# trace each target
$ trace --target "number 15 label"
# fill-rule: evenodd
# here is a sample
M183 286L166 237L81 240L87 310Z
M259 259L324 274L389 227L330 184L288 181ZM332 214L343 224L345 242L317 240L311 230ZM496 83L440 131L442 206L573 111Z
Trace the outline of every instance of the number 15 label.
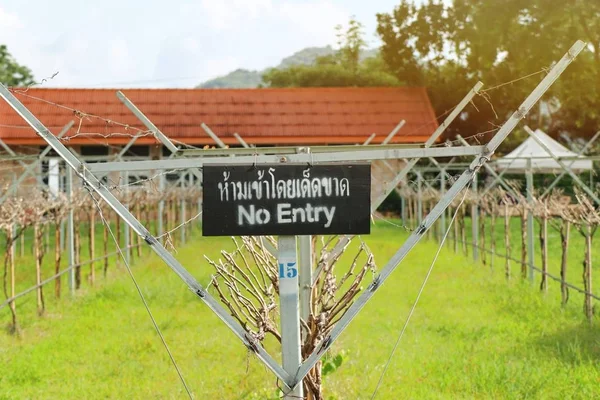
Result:
M279 275L280 279L292 278L296 278L298 274L297 265L296 267L296 262L290 262L286 263L279 263Z

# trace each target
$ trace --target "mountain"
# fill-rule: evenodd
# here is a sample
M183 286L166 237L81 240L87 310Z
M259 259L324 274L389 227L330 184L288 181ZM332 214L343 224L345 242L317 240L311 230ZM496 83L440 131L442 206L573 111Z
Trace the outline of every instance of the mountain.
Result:
M205 82L199 85L198 88L256 88L262 83L262 72L258 71L242 69L238 69L230 73Z
M296 52L290 56L283 59L279 65L274 68L280 69L284 69L296 65L309 65L314 63L318 57L321 57L331 55L335 53L335 51L330 45L325 47L309 47Z
M267 70L249 70L239 68L225 75L204 82L197 86L199 88L254 88L259 87L262 83L262 75ZM311 47L305 48L283 59L275 68L282 69L295 65L306 65L313 64L317 58L333 54L336 52L330 45L323 47ZM377 56L378 49L367 49L361 55L361 59Z

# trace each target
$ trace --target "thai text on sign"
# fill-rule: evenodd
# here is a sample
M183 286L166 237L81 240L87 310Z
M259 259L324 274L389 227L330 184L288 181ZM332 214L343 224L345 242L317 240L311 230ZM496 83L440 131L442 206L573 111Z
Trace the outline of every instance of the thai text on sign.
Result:
M305 164L278 164L262 166L206 166L203 170L203 234L207 236L232 235L277 235L369 233L370 225L370 164L354 164L346 165L330 164L309 166Z

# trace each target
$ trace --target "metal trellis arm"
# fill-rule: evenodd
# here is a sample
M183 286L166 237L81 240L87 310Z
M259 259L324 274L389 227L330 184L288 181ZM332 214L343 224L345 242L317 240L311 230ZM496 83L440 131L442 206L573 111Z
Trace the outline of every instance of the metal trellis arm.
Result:
M482 82L478 82L447 117L442 124L441 123L431 136L425 143L425 147L428 148L433 145L445 130L468 104L481 88L484 84ZM375 209L379 206L396 187L406 176L411 169L416 165L420 158L415 158L409 162L387 187L380 196L374 203Z
M410 148L393 148L393 146L368 146L376 149L367 148L355 145L352 151L321 153L312 153L312 147L310 153L289 154L285 156L287 163L303 163L308 165L313 163L334 162L369 161L374 160L410 158L461 156L466 156L479 154L483 150L483 146L460 147ZM277 164L281 162L282 155L256 155L254 156L246 156L232 157L226 160L222 157L204 157L171 159L143 161L94 163L89 165L89 170L95 172L112 172L124 170L135 171L157 169L184 169L226 163L232 165L244 165Z
M408 238L400 248L388 262L371 284L349 308L341 319L336 324L329 335L316 347L317 351L313 352L303 363L295 377L294 384L298 384L329 348L368 301L402 261L413 247L419 242L423 235L427 231L446 209L460 192L464 189L484 163L488 161L498 147L514 129L535 104L580 52L584 49L585 45L584 41L577 41L563 57L560 61L556 63L546 76L502 126L490 141L480 155L475 158L467 169L450 188L426 217L420 225Z
M206 290L160 243L114 196L89 170L87 165L83 163L76 157L59 141L48 130L4 85L0 84L0 96L57 152L80 178L84 181L89 190L95 191L138 235L142 237L151 248L187 285L235 334L244 344L248 348L252 350L269 368L278 377L289 387L291 382L291 377L266 351L258 341L254 340L251 336L223 307L214 297L209 294Z
M156 139L160 141L164 145L173 153L177 152L178 148L151 122L121 91L117 91L117 96L130 111L152 132Z

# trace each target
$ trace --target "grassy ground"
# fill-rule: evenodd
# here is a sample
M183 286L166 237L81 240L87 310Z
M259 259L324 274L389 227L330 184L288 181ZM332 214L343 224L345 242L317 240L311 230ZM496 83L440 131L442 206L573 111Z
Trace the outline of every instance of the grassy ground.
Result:
M381 399L514 398L594 398L600 386L600 324L586 324L581 311L582 297L574 294L566 309L561 309L552 285L549 295L541 295L537 289L515 279L507 284L499 262L494 271L445 249L439 260L411 323L390 365L378 395ZM131 282L124 272L114 270L95 290L85 290L74 299L61 301L60 307L51 307L44 318L35 317L35 300L32 296L18 306L22 316L22 334L19 339L0 332L0 399L143 398L186 398L181 385L154 331ZM260 399L273 397L276 391L275 379L186 287L161 261L147 255L136 262L135 272L168 343L197 398L222 399ZM343 352L344 362L340 368L324 378L326 396L336 399L370 398L406 316L438 245L432 241L416 247L333 346L332 354ZM215 256L220 248L229 246L228 239L197 237L179 250L177 256L201 282L206 283L212 271L200 255ZM365 238L381 268L407 235L400 228L378 222L371 236ZM7 308L0 310L0 321L9 321Z

